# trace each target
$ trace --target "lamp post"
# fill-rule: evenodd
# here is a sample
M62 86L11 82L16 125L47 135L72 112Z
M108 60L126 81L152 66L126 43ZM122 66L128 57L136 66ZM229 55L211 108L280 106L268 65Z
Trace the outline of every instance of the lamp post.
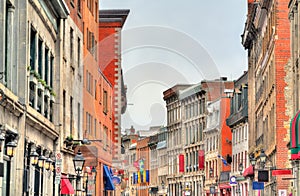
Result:
M263 149L262 149L259 157L260 159L262 169L263 167L264 169L265 165L267 157Z
M239 181L237 184L236 191L236 192L239 196L241 194L240 185ZM243 167L243 163L239 163L238 169L240 173L241 176L242 174L242 172L244 168Z
M16 149L17 145L15 141L11 141L7 143L6 146L7 151L7 155L11 158L15 155L16 151Z
M73 160L74 168L77 175L76 178L76 193L78 196L77 190L82 190L78 188L80 187L80 180L81 176L80 175L82 172L85 161L85 159L82 154L80 150L79 149L76 155Z

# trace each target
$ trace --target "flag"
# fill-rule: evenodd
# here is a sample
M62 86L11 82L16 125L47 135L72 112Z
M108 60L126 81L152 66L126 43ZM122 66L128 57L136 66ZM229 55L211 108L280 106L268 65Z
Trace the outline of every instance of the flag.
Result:
M143 172L143 182L146 182L146 170L143 170L142 174Z
M226 160L220 155L218 155L218 158L220 158L225 166L229 165L228 164Z
M140 171L138 171L138 183L141 183L141 178Z

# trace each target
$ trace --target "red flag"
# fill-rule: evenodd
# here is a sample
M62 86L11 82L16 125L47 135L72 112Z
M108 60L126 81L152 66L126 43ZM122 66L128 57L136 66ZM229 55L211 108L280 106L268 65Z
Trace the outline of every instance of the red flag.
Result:
M179 172L184 172L184 156L185 155L181 154L179 156Z
M204 165L205 159L204 154L204 150L199 150L198 153L198 158L199 170L204 170Z

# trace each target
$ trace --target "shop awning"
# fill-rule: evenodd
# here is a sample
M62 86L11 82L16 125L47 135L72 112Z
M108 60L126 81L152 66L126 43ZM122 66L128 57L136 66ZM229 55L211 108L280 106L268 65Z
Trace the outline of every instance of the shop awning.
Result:
M70 194L74 194L74 190L71 183L70 182L68 178L64 177L62 177L61 180L61 194L65 194L69 195Z
M109 169L105 164L103 167L103 170L104 174L103 174L105 183L104 186L105 190L115 190L115 187L112 181L112 177L111 173Z
M221 189L231 189L231 186L228 184L220 184L219 187Z
M254 176L254 170L252 165L248 166L250 167L247 167L243 173L243 176L246 177L250 177Z
M290 169L283 169L279 170L272 170L272 176L285 175L291 175L292 174L292 170Z

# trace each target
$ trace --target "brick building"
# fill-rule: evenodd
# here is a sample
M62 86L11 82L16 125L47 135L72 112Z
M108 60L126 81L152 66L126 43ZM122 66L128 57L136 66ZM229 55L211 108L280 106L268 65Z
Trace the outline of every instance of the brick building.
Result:
M231 176L235 176L237 181L238 182L236 186L232 186L231 191L233 195L239 195L239 191L243 195L247 195L249 189L250 183L250 179L243 177L248 177L253 175L253 171L252 167L249 162L248 153L248 106L248 89L247 82L248 84L247 71L241 77L234 81L234 89L233 94L231 98L230 111L230 116L226 120L227 125L231 128L232 136L231 140L228 138L232 145L232 157L231 172ZM241 167L244 171L238 171ZM239 166L242 165L242 167Z
M288 11L289 0L262 0L258 1L248 0L248 15L244 30L242 37L242 43L245 49L248 50L248 77L249 95L248 99L249 107L249 154L253 155L259 163L259 154L264 150L267 156L266 168L275 167L279 169L289 168L290 166L287 146L289 138L287 127L290 120L286 113L288 105L287 104L288 99L284 93L287 86L285 79L287 72L285 68L290 57L290 39L288 15ZM281 178L270 175L269 183L265 183L265 189L262 191L267 195L273 195L280 190L284 190L288 191L289 181ZM258 169L259 164L255 165Z
M205 185L204 190L209 196L211 188L214 189L216 194L223 195L227 195L231 194L229 183L228 185L230 170L230 164L229 160L232 155L232 147L230 142L231 138L231 133L230 129L226 124L226 119L230 113L230 100L229 98L233 91L234 83L231 81L227 81L227 77L220 77L222 78L212 81L205 81L205 80L201 82L202 88L206 93L206 113L207 123L203 132L204 136L205 164Z
M291 120L290 127L290 144L289 146L291 154L291 161L293 168L293 172L295 179L295 184L291 192L293 192L293 195L299 195L300 189L300 183L299 181L300 177L299 166L300 168L299 159L300 159L299 155L299 151L300 143L297 135L299 135L299 129L297 125L299 122L300 107L299 94L300 89L299 67L299 23L300 25L299 16L299 2L294 0L290 0L289 5L290 34L291 44L291 54L290 63L286 67L287 74L285 78L287 82L287 90L285 91L285 95L287 98L288 103L290 107L287 110L287 114Z
M100 10L99 17L99 23L98 27L99 35L98 37L99 41L98 45L99 57L99 65L100 69L112 86L113 90L113 93L111 97L112 101L112 108L113 114L112 118L113 126L111 139L113 144L112 148L113 150L112 154L113 156L114 167L122 167L120 162L121 158L120 148L121 144L121 116L125 111L127 106L126 91L126 87L123 80L123 76L121 62L121 31L124 24L129 13L129 10Z

